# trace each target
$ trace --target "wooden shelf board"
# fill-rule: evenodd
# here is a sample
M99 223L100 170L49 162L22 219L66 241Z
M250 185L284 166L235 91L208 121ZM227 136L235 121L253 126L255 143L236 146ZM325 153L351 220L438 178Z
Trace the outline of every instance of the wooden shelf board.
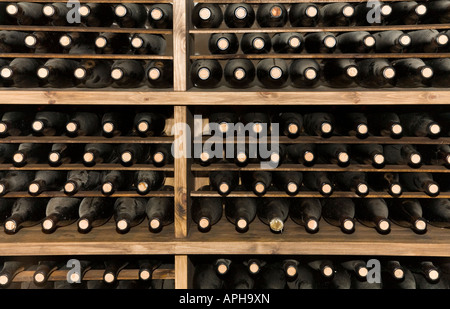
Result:
M36 53L0 53L0 58L32 58L51 59L55 58L68 59L109 59L114 60L123 59L146 60L151 60L155 59L160 60L173 60L173 56L159 55L148 55L126 54L69 54L47 53L38 54Z
M125 166L118 164L97 164L91 167L91 166L88 167L83 164L79 163L72 163L68 164L63 164L59 166L51 166L47 164L29 164L22 167L17 167L10 164L0 164L0 171L3 170L68 170L66 171L75 170L94 170L98 171L107 170L113 170L136 171L151 170L158 171L173 172L174 168L173 164L160 167L157 167L151 164L135 164L131 166Z
M221 0L195 0L196 3L214 3L221 4L236 3L240 3L244 2L250 4L273 3L283 3L287 4L298 3L311 3L311 2L320 4L323 3L327 3L342 2L342 0L313 0L315 1L307 0L280 0L282 1L276 0ZM368 1L364 0L349 0L345 2L358 3L364 3ZM403 1L405 0L385 0L385 2L390 2ZM3 0L1 1L5 1L7 0ZM36 1L38 0L33 0Z
M99 191L81 191L69 196L74 197L108 197L112 198L123 197L173 197L175 192L167 191L152 191L144 195L142 195L134 191L117 191L111 195L107 196L103 194ZM37 196L33 196L26 192L9 192L2 196L2 198L20 198L25 197L40 198L63 197L69 197L62 191L48 191L42 193Z
M310 167L299 164L280 164L275 170L270 168L264 168L259 164L250 164L244 167L240 167L230 163L220 163L216 164L212 164L208 166L202 166L199 164L193 164L191 170L197 173L215 171L256 171L260 170L275 171L288 171L311 172L323 171L324 172L343 172L348 171L371 172L400 172L404 173L409 172L445 173L450 173L450 168L444 166L430 165L425 165L415 168L405 165L387 165L381 168L373 167L372 165L352 164L346 167L341 167L334 164L317 164Z
M29 26L23 25L0 25L0 30L30 31L61 32L80 32L109 33L126 33L133 34L142 33L155 34L168 35L173 33L172 29L164 29L142 28L122 28L115 25L108 27L97 27L75 26L59 26L33 25ZM96 3L100 3L97 0Z
M75 137L63 136L7 136L9 137L0 138L0 143L50 143L59 143L76 144L80 143L84 144L91 143L114 144L122 144L126 143L141 144L171 144L174 140L173 136L142 137L136 136L118 136L109 138L101 136L79 136Z
M168 91L144 87L127 91L122 89L112 88L97 90L84 90L72 88L63 90L49 89L33 89L3 88L0 92L0 104L19 104L28 105L32 104L67 105L149 105L166 105L170 106L201 105L211 106L216 105L227 105L244 103L249 106L274 105L308 105L325 106L330 105L334 106L345 105L432 105L448 105L450 101L450 92L447 88L437 89L428 88L400 89L381 89L377 90L363 89L341 89L319 88L302 90L293 88L284 88L277 91L266 89L256 88L239 90L223 87L207 90L194 88L188 91Z
M450 53L346 53L310 54L306 53L292 54L283 54L269 53L267 54L220 54L198 55L193 55L189 58L193 60L206 59L228 60L229 59L253 59L257 60L262 59L371 59L375 58L388 59L415 58L450 58Z
M162 3L173 3L173 1L171 0L96 0L95 3L141 3L145 4ZM27 0L27 2L49 3L60 2L67 3L67 0ZM80 3L91 3L91 0L79 0ZM0 2L10 2L12 1L6 0L0 0ZM397 1L395 0L387 0L390 1ZM323 0L318 0L321 1Z

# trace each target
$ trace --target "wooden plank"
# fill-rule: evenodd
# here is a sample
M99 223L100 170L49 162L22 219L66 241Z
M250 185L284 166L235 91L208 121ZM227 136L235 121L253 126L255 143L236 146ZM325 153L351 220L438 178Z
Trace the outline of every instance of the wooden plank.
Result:
M168 35L172 34L172 29L164 29L142 28L122 28L117 26L107 27L96 27L74 26L42 26L34 25L30 26L22 25L0 25L0 30L6 30L27 31L32 32L36 31L43 32L77 32L112 33L124 33L133 34L142 33L153 34ZM54 1L50 1L53 3Z
M186 91L188 88L188 81L187 76L189 60L189 48L190 44L188 28L189 30L190 14L189 15L191 2L188 0L174 0L173 5L173 47L174 69L174 91Z
M319 4L326 3L343 2L343 0L313 0L315 1L309 0L280 0L282 1L276 0L195 0L196 3L216 3L220 4L235 3L261 4L262 3L284 3L288 4L299 3L311 3L311 2ZM364 3L368 1L366 0L349 0L344 2L359 3ZM403 1L405 0L385 0L382 2L390 2Z
M172 1L170 0L96 0L95 3L141 3L145 4L162 3L172 3ZM50 3L59 2L67 3L69 1L67 0L28 0L26 2ZM80 3L90 3L93 1L91 0L79 0ZM13 1L5 0L0 0L0 2L11 2ZM387 0L390 1L392 0Z
M144 195L142 195L134 191L117 191L111 195L107 196L103 194L99 191L80 191L70 196L73 197L112 197L110 198L122 197L173 197L175 192L167 191L152 191ZM17 198L28 197L39 198L60 197L64 197L68 196L62 191L47 191L43 192L37 196L32 196L27 192L9 192L2 196L2 198Z
M65 171L76 170L95 170L97 171L108 170L139 171L150 170L169 172L173 172L174 168L173 164L160 167L148 164L137 164L130 166L125 166L118 164L97 164L91 167L91 166L88 167L82 164L76 163L69 164L63 164L59 166L51 166L47 164L29 164L22 167L17 167L10 164L0 164L0 170L32 170L30 171L39 170L61 170Z
M450 53L356 53L346 53L312 54L305 53L303 54L283 54L269 53L267 54L225 54L195 55L189 57L193 60L204 59L215 59L219 60L238 59L314 59L371 59L375 58L384 59L419 58L450 58Z
M0 138L0 143L62 143L75 144L79 143L83 144L87 143L110 144L121 144L125 143L148 144L171 144L173 141L173 137L171 136L146 137L130 136L118 136L109 138L101 136L79 136L75 137L61 136L7 136L9 137Z
M51 58L72 59L109 59L113 60L122 59L147 60L151 60L155 59L162 60L172 60L173 58L172 56L160 55L148 55L126 54L68 54L44 53L40 54L36 53L0 53L0 58L34 58L47 59Z
M192 283L194 267L190 259L187 255L175 255L175 289L188 289L192 288Z

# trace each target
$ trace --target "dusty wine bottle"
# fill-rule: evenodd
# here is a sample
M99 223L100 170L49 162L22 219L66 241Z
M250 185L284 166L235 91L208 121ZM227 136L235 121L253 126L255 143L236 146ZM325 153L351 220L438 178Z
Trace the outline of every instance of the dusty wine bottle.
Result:
M208 232L214 224L215 224L221 219L223 212L223 207L221 198L209 197L201 197L193 200L192 209L192 213L191 211L193 221L197 224L199 231L204 232ZM211 189L207 186L200 188L200 191L203 191Z
M317 5L313 3L294 3L290 5L289 14L289 19L291 26L296 27L314 27L319 23L320 19L320 11Z
M422 59L416 58L408 58L406 59L397 59L392 61L391 64L396 71L395 85L398 87L410 88L413 87L422 87L426 85L433 76L433 72L432 68L426 65Z
M263 59L257 64L256 71L258 81L266 88L280 88L284 87L287 81L289 76L287 62L283 59Z
M261 196L265 194L271 185L272 181L272 173L268 171L256 171L252 172L245 172L241 173L241 181L244 186L248 190L252 191L255 195Z
M62 47L57 43L58 39L55 33L52 33L40 31L36 31L29 34L24 38L24 42L27 47L34 53L62 53Z
M161 266L162 266L162 262L160 260L148 259L139 259L138 262L139 271L138 275L140 280L147 281L152 279L153 272Z
M411 43L407 50L408 52L423 53L435 53L441 51L448 45L449 41L449 37L447 34L434 29L424 29L422 30L409 31L408 34L411 38Z
M294 112L282 112L275 115L272 120L272 123L279 123L280 127L281 134L290 137L296 137L302 132L303 128L303 118L302 114Z
M110 73L112 62L105 60L82 60L74 71L73 73L76 79L78 79L83 87L92 88L103 88L107 87L111 85L113 81Z
M143 195L155 190L159 189L163 185L165 178L164 172L158 171L137 171L134 175L134 185L138 193Z
M316 60L312 59L296 59L291 62L289 69L289 73L291 80L293 86L301 88L312 88L318 86L320 82L321 73L321 69L319 64Z
M65 126L69 119L68 114L60 112L48 111L40 111L35 114L35 116L31 126L34 134L38 135L51 136L60 135L64 132Z
M155 232L160 232L163 228L165 226L172 224L174 221L174 199L171 197L150 197L146 205L146 214L149 221L149 227L150 231ZM164 186L158 191L173 191L174 188L171 186Z
M111 171L107 171L103 174L101 182L102 182L101 186L101 190L102 194L108 196L119 190L126 190L130 186L131 174L126 171L113 170Z
M156 34L149 34L143 33L145 34L135 34L131 39L131 46L136 54L146 54L161 55L165 53L166 48L167 44L165 39L162 35Z
M293 199L290 204L289 213L290 218L296 223L301 226L303 226L308 233L315 233L319 231L319 223L321 216L322 210L322 206L320 200L315 198L301 198L299 199Z
M76 86L80 82L74 77L73 73L76 68L78 63L76 60L66 59L58 59L50 59L45 62L44 65L40 66L37 71L37 76L45 82L48 86L58 88L67 88Z
M343 268L347 270L352 274L356 275L358 279L365 279L368 274L368 270L365 261L357 259L353 260L352 259L350 260L345 260L340 262L340 264Z
M79 218L77 222L78 231L81 233L86 233L92 230L92 228L98 227L106 223L112 217L113 211L113 202L110 198L96 197L86 197L81 200L78 211Z
M224 69L224 78L228 85L234 88L245 88L250 86L254 80L256 75L256 70L254 65L252 61L248 59L231 59L226 62Z
M142 198L136 198L120 197L115 200L114 206L114 210L113 214L116 225L116 230L120 233L127 233L132 227L136 226L142 222L145 218L145 211L146 199Z
M117 158L117 154L114 150L114 146L110 144L100 144L90 143L85 145L83 157L83 163L88 166L94 165L98 163L110 163Z
M115 60L111 67L111 76L114 81L113 85L122 88L132 88L139 87L144 79L145 73L143 66L141 62L137 60Z
M222 78L223 73L223 69L218 60L212 59L204 59L200 60L196 60L192 63L190 72L190 76L191 80L196 87L201 88L213 88L217 86L220 82Z
M345 172L339 172L334 174L337 185L342 191L350 191L354 192L361 197L367 195L369 192L369 186L367 180L367 174L364 172L359 172L347 171Z
M30 128L29 124L33 117L28 113L17 111L6 111L2 116L0 122L0 136L13 136L28 135L30 132Z
M272 47L272 42L270 36L266 33L244 33L241 38L240 45L241 49L244 54L262 54L269 53Z
M323 200L322 205L322 217L331 225L339 227L345 233L352 233L355 229L355 205L351 198L332 198L330 199Z
M172 145L170 144L158 144L152 147L151 148L151 160L153 164L154 165L159 167L169 165L167 164L171 164L174 162L174 158L172 152Z
M4 229L5 233L9 234L13 234L19 231L21 228L33 226L39 224L45 216L45 212L48 199L46 198L17 198L14 203L11 210L11 214L6 220L4 224Z
M122 3L115 6L114 11L116 16L115 20L121 28L144 28L147 20L147 12L146 8L144 4L134 3Z
M427 228L427 223L423 216L422 207L418 199L411 199L392 199L387 203L389 211L389 219L394 223L402 227L410 228L417 233L425 233Z
M114 9L112 5L107 3L83 3L79 8L79 13L81 18L81 22L84 26L91 27L107 27L111 26L115 19L114 13Z
M358 67L354 59L333 59L324 61L323 66L323 75L324 79L330 87L344 88L354 85L359 76L359 72Z
M368 53L373 50L376 43L375 37L366 31L353 31L347 32L342 33L337 36L338 46L339 50L343 53Z
M401 195L403 190L402 186L400 183L399 173L387 172L385 173L368 173L368 181L371 186L377 191L388 191L392 196L397 197Z
M51 166L59 166L62 164L66 164L72 162L77 162L79 157L81 157L82 153L82 148L78 147L78 145L74 144L57 143L52 145L50 151L48 155L48 164Z
M349 26L353 23L353 19L355 11L354 7L348 3L343 2L341 3L332 3L323 5L320 10L322 23L326 26Z
M410 45L412 40L410 36L406 33L400 30L389 30L385 31L380 31L373 34L376 43L375 46L375 52L380 53L400 53L405 52Z
M117 112L107 112L103 114L101 121L103 135L107 137L119 136L128 134L131 131L134 115L132 114Z
M372 112L367 115L369 127L371 131L372 131L374 135L385 136L390 136L395 138L400 136L403 132L403 128L401 124L400 119L396 113L390 112Z
M122 259L112 258L114 259L109 259L104 261L104 263L103 282L109 285L117 284L118 276L121 270L125 268L129 265L129 261L120 260Z
M215 33L210 35L208 42L208 48L211 54L234 54L238 51L239 47L239 41L237 35L234 33Z
M321 171L317 171L315 172L304 172L303 175L303 180L304 184L308 189L317 191L324 196L328 196L332 194L334 189L334 185L332 181L330 179L327 173L328 172Z
M2 196L9 192L17 192L26 191L28 185L34 178L34 171L8 171L0 180L0 196Z
M2 30L0 33L0 51L3 53L17 53L21 52L25 53L30 51L25 44L25 39L28 33L19 31L12 31Z
M28 265L23 261L19 260L8 260L4 261L3 266L0 272L0 286L5 287L9 287L16 275L22 271L25 270Z
M38 263L33 275L33 282L38 286L42 286L47 284L50 276L53 272L59 268L60 268L58 261L54 260L40 260Z
M224 14L224 21L228 28L250 28L254 24L255 18L255 12L253 8L250 4L244 3L236 3L232 4L227 4Z
M234 198L227 198L225 201L225 214L228 221L235 225L235 229L239 232L244 232L248 231L251 222L256 218L257 206L257 202L255 198L249 197L238 197Z
M155 29L173 29L173 9L172 4L166 3L168 4L161 3L159 4L154 4L149 7L148 12L148 21L150 26Z
M82 199L70 197L52 197L48 202L46 208L46 216L43 220L42 225L42 231L45 233L50 233L54 232L57 228L69 225L75 222L79 218L78 213L79 205Z
M325 137L331 135L334 129L334 125L335 121L334 117L331 113L317 112L313 112L311 113L307 113L303 115L305 133L312 136L320 136Z
M258 206L257 211L257 215L260 220L265 224L269 226L270 230L275 233L281 233L284 229L285 222L288 218L289 210L289 203L287 199L283 198L265 198Z
M357 62L358 70L358 77L356 80L357 84L363 87L368 88L384 88L392 86L396 73L395 69L391 65L389 61L385 59L366 59Z
M75 170L67 172L67 179L64 185L64 193L68 195L72 195L80 191L86 191L93 190L98 188L101 182L102 173L99 171Z
M173 87L173 60L152 60L147 63L145 70L145 75L150 86L160 88L169 88Z
M133 126L139 135L144 136L161 136L164 130L166 124L166 120L165 115L154 112L139 112L135 114L133 121Z
M356 211L355 214L357 220L364 225L369 227L374 228L381 234L385 234L389 233L391 224L389 218L389 211L388 207L386 203L383 199L379 198L373 198L369 199L361 199L357 201L355 207Z
M45 191L57 190L61 188L63 182L66 177L66 173L64 171L52 170L38 170L35 175L33 181L29 184L28 189L28 193L31 195L36 196L40 194Z
M419 166L422 162L422 156L413 145L407 144L393 144L395 145L388 144L390 145L384 145L384 151L386 164L403 165Z
M104 32L106 33L101 33L96 37L94 42L96 49L96 54L125 54L129 51L130 39L129 34L125 33L120 33Z
M67 17L70 8L65 4L63 3L51 3L43 5L42 10L43 15L48 19L51 25L56 26L65 26L69 24Z
M355 136L359 138L366 138L369 132L368 121L366 114L361 112L346 112L336 118L336 134L345 136L349 135L350 136Z
M283 33L276 33L272 38L272 45L274 52L279 53L299 53L303 50L304 40L303 35L299 33L293 32L287 32Z
M63 49L65 53L72 54L95 54L95 40L96 36L95 33L71 32L68 33L64 34L59 38L59 44Z
M414 192L424 192L431 196L435 196L439 195L440 191L439 185L433 178L432 173L420 172L412 172L410 173L400 173L400 183L404 186L406 190Z
M385 162L384 149L382 145L376 144L356 144L351 147L352 157L354 159L360 163L365 164L370 164L379 167L383 166Z
M348 165L350 163L349 146L346 144L321 144L317 145L318 163L326 164L327 163L336 164L342 166Z
M239 183L239 173L232 171L212 171L209 175L210 183L212 188L222 195L225 196L234 190L235 190Z
M138 144L134 143L125 143L123 144L119 144L116 149L118 153L120 161L122 165L129 166L135 164L145 163L148 158L148 153L149 153L147 145Z
M48 152L48 145L44 144L28 143L23 143L18 146L17 150L14 154L12 160L13 158L13 165L18 166L23 166L27 164L32 164L36 163L43 162L45 157Z
M218 4L208 3L199 3L194 6L192 14L192 21L193 25L197 28L218 28L221 24L223 20L223 13L221 8Z
M392 9L391 4L381 3L375 7L377 11L377 16L374 12L374 7L369 5L366 3L362 3L355 5L354 10L354 17L355 23L359 26L374 25L385 24L385 19L392 13Z
M99 134L99 125L100 121L98 115L92 112L75 112L69 119L66 125L66 133L70 136L91 136Z
M9 16L15 20L18 25L44 25L46 22L42 12L43 8L43 4L38 3L22 2L15 3L11 3L6 6L6 12Z
M271 3L264 4L259 4L256 14L256 21L260 27L284 27L288 20L288 12L284 4L278 3L275 4Z
M7 66L3 66L0 71L0 75L3 79L11 81L14 87L23 88L33 88L41 86L41 82L40 81L35 74L38 67L42 64L39 60L35 59L27 58L14 58Z
M423 261L413 262L409 265L409 269L413 272L414 275L417 280L418 288L420 289L422 284L423 287L428 286L430 289L430 284L437 283L441 277L441 273L440 269L436 266L434 262L430 260L421 260ZM424 279L425 279L427 283L424 282L419 279L420 275Z
M337 47L337 38L333 33L329 32L315 32L313 33L309 33L304 36L304 44L305 50L309 53L333 53Z
M303 176L301 172L295 171L276 171L272 173L273 177L273 182L278 189L283 191L290 195L296 195L299 191L302 185Z
M398 115L404 128L405 134L409 136L413 136L424 137L422 136L436 137L440 134L441 128L439 124L435 121L434 121L432 116L428 113L411 112L409 113L402 113Z
M390 4L392 8L392 13L387 17L385 19L388 24L404 24L406 25L419 23L422 18L426 15L427 11L427 5L420 3L420 4L414 1L401 1Z

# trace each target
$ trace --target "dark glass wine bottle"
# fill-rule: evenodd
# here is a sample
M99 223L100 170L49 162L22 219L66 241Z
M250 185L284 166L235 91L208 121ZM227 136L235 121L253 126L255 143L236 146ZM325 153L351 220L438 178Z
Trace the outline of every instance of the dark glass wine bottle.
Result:
M259 62L256 68L257 72L257 77L262 86L266 88L281 88L285 86L287 81L289 77L288 69L288 65L284 59L264 59Z
M313 3L294 3L290 5L289 14L289 18L291 26L296 27L313 27L317 25L320 21L320 11L317 5Z
M320 82L321 74L321 69L319 64L316 60L312 59L296 59L291 62L289 69L289 73L291 80L293 86L301 88L311 88L319 86Z
M208 48L211 54L234 54L238 51L239 47L239 41L237 35L234 33L214 33L210 35L208 42Z
M377 167L381 167L385 164L384 150L383 146L378 144L356 144L351 147L352 158L360 163L365 164L369 164L373 165Z
M400 173L400 181L401 183L407 191L416 192L424 192L431 196L435 196L439 195L440 191L439 185L433 178L433 174L425 172L412 172L410 173Z
M133 126L139 135L144 137L147 136L161 136L165 128L166 122L166 117L162 114L157 113L153 112L139 112L135 114L133 121Z
M239 173L232 171L212 171L209 175L210 183L213 189L217 191L221 195L225 196L235 190L239 183Z
M253 8L250 4L244 3L236 3L232 4L227 4L224 14L224 21L228 28L250 28L254 24L255 18L255 12Z
M92 112L75 112L69 119L66 125L66 133L70 136L89 136L98 135L99 131L100 120L97 114Z
M335 181L338 187L343 191L349 191L354 192L361 197L367 195L369 192L369 186L367 180L367 173L363 172L345 171L347 172L339 172L334 175Z
M332 53L336 50L337 46L337 38L333 33L329 32L324 32L315 32L306 34L304 38L305 50L309 53Z
M449 37L447 34L434 29L423 29L421 30L409 31L408 34L411 38L411 45L407 48L407 52L418 53L435 53L441 51L448 46L449 41Z
M317 162L324 164L336 164L342 166L347 166L350 162L350 158L349 145L345 144L321 144L317 145L317 149L318 157Z
M389 218L392 222L402 227L409 228L418 233L425 233L427 229L427 223L423 216L422 207L418 199L409 199L396 199L388 200Z
M67 171L67 179L64 185L64 193L68 195L72 195L80 191L86 191L98 189L100 185L102 176L102 171L97 171L79 170Z
M222 23L224 16L221 8L218 4L206 3L199 3L194 6L192 13L192 21L193 25L197 28L218 28Z
M355 11L354 7L350 3L341 2L339 3L332 3L326 4L321 7L321 19L322 23L326 26L349 26L353 24L353 19Z
M78 214L79 218L77 222L78 230L81 233L86 233L90 231L94 228L98 227L106 223L112 217L113 213L113 202L110 198L96 197L86 197L81 200L79 207Z
M137 171L134 175L134 185L138 193L143 195L148 193L151 191L158 190L163 185L165 178L164 172L158 171Z
M392 13L385 19L388 24L396 24L394 25L402 24L406 25L415 24L419 23L424 16L426 16L427 10L427 6L421 2L420 4L415 1L400 1L391 4L392 9Z
M18 232L22 228L33 226L38 224L42 221L45 216L46 207L48 199L46 198L17 198L14 203L11 210L11 214L6 220L4 225L4 229L5 233L9 234L13 234Z
M198 228L201 232L208 232L214 224L215 224L221 219L223 212L223 207L221 198L211 197L201 197L193 200L192 208L191 212L192 218L195 224L197 224ZM207 186L200 188L200 191L205 191L210 190L210 186Z
M48 86L56 88L67 88L76 86L79 82L75 77L73 73L76 68L78 64L78 61L70 59L50 59L45 62L44 65L40 66L37 71L37 76L42 79L42 83L46 83Z
M155 29L173 29L173 9L172 4L166 3L168 4L160 3L158 4L154 4L149 7L148 12L148 21L150 26Z
M163 55L165 52L167 44L165 39L162 35L156 34L149 34L143 33L145 34L135 34L131 39L131 46L136 54L144 54L159 55Z
M355 214L357 220L364 225L369 227L374 228L381 234L385 234L389 233L391 225L389 218L389 211L388 207L386 203L383 199L379 198L372 198L370 199L363 199L357 200L355 207L356 211Z
M66 177L66 171L50 170L38 170L35 174L33 181L28 185L28 191L30 195L36 196L40 194L45 191L49 191L56 190L54 191L61 189L63 182Z
M295 171L275 171L272 173L273 177L273 182L278 189L285 192L290 195L296 195L299 191L302 185L303 176L301 172Z
M58 43L58 39L55 33L46 32L40 31L36 31L29 34L25 37L24 42L26 46L30 49L30 51L36 54L41 53L62 53L62 48Z
M38 135L51 136L60 135L64 132L65 126L69 119L68 113L49 111L40 111L35 114L34 119L31 125L34 134Z
M112 84L113 80L111 76L111 68L112 62L105 60L82 60L72 74L80 81L80 85L84 87L91 88L104 88L109 86Z
M410 45L412 40L410 36L406 33L400 30L389 30L385 31L380 31L373 34L376 43L375 46L375 52L380 53L400 53L405 52Z
M246 187L246 189L251 191L257 195L261 196L265 194L271 185L272 181L272 173L268 171L256 171L252 172L241 172L241 180L242 184Z
M402 186L400 182L399 174L394 172L388 172L384 173L368 173L368 181L371 186L377 191L385 191L389 192L392 196L397 197L401 195L403 190Z
M350 32L346 32L342 33L337 36L338 46L339 50L343 53L367 53L371 52L374 48L376 43L375 37L366 31L352 31Z
M122 88L134 88L139 87L142 83L145 76L145 72L143 66L141 62L137 60L115 60L111 67L111 76L114 81L113 85Z
M312 190L317 191L324 196L328 196L332 194L334 189L334 185L329 176L327 172L321 171L317 171L315 172L304 172L303 175L304 175L303 180L304 184L308 189Z
M118 197L114 204L114 210L113 215L116 225L116 230L120 233L127 233L132 227L136 226L142 222L145 218L145 213L146 199L141 198Z
M252 61L248 59L232 59L227 61L224 68L224 78L228 85L234 88L246 88L251 86L255 78L256 74L256 70L254 65Z
M248 231L251 222L256 218L257 206L257 202L255 198L249 197L239 197L235 198L227 198L225 201L225 214L229 222L235 225L235 229L239 232L244 232Z
M169 60L151 60L146 64L145 70L148 83L153 87L160 88L169 88L173 87L173 61Z
M358 67L354 59L333 59L331 60L326 60L323 65L323 75L324 79L330 87L341 88L349 87L355 84L359 76L359 72Z
M403 132L403 127L402 127L400 119L396 113L390 112L372 112L367 115L369 128L373 135L380 136L390 136L394 138L400 137Z
M402 113L398 115L404 128L405 135L422 137L427 136L432 137L436 137L441 133L441 128L439 124L434 120L432 115L425 112L421 113L417 112L412 112L408 113Z
M284 4L278 3L268 3L264 4L259 4L256 14L256 21L260 27L284 27L288 20L288 12Z
M322 217L331 225L339 227L345 233L352 233L355 229L355 205L351 198L332 198L330 199L323 200L322 207Z
M315 233L319 231L319 223L321 216L322 210L322 206L320 200L315 198L302 198L298 199L293 199L290 204L289 215L293 221L301 226L303 226L308 233Z
M16 151L13 156L13 165L18 166L23 166L27 164L33 164L43 162L45 157L48 152L48 145L44 144L30 143L23 143L18 146Z
M270 52L272 47L272 42L270 36L266 33L244 33L241 38L240 45L241 49L244 54L265 54Z
M52 197L48 202L46 208L46 216L42 222L42 231L45 233L50 233L54 232L57 228L69 225L75 222L79 218L78 213L79 205L82 199L70 197Z
M218 60L212 59L205 59L201 60L196 60L192 63L190 71L190 76L191 80L195 87L202 88L213 88L217 86L220 82L222 78L223 73L223 69Z
M150 197L147 202L146 207L146 214L149 221L149 227L150 231L154 232L158 232L162 230L164 226L171 225L174 221L174 199L171 197ZM171 186L165 186L158 191L162 192L167 191L173 191L174 188Z
M405 59L397 59L392 61L391 64L396 71L395 85L398 87L410 88L417 87L424 87L429 81L433 77L433 72L432 68L426 65L422 59L416 58L407 58Z
M306 135L314 136L318 136L327 137L331 135L334 129L335 123L335 119L333 114L324 112L313 112L311 113L306 113L303 118L304 122L304 127Z
M96 54L126 54L129 50L130 39L129 34L125 33L118 33L107 32L103 33L100 33L96 38L94 42L96 49Z
M303 49L304 43L304 39L302 34L294 32L286 32L282 33L276 33L272 38L272 43L273 51L277 53L300 53Z
M110 171L105 171L102 177L101 191L104 195L108 196L119 190L126 190L130 187L131 179L131 174L127 171L114 170Z
M356 80L357 84L363 87L368 88L384 88L392 86L396 73L395 69L391 65L389 61L385 59L365 59L357 62L358 70L358 77Z
M147 20L147 12L146 8L144 4L134 3L122 3L114 6L114 12L116 16L115 20L121 28L144 28Z
M3 53L19 53L21 52L25 53L30 51L29 50L25 43L25 39L28 34L27 32L2 30L0 33L0 51Z
M386 164L400 165L404 165L419 166L422 162L422 156L413 145L407 144L402 145L400 144L395 144L393 145L389 144L384 146L384 151Z

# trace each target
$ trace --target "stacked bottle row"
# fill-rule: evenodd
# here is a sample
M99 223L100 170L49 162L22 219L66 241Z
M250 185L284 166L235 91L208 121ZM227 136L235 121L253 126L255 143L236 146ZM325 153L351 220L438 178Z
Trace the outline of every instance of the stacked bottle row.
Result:
M140 198L121 197L117 198L89 197L82 198L72 197L54 197L50 198L19 198L15 199L7 198L0 199L1 220L6 234L17 234L22 228L26 229L40 224L43 233L53 233L59 228L76 225L79 233L87 233L111 221L114 223L117 232L123 234L127 233L133 228L141 224L148 219L147 223L149 231L156 233L160 232L164 227L173 223L174 217L174 210L173 197L160 197ZM172 187L167 186L163 190L173 190Z
M140 3L84 3L78 6L74 6L64 3L38 3L22 2L5 2L0 5L0 25L49 26L69 26L94 27L146 28L161 29L172 29L173 25L173 13L172 4L166 3L148 5Z
M300 257L296 256L288 257L256 256L254 257L212 257L198 261L195 266L194 279L194 288L201 289L446 289L450 289L449 276L450 272L447 260L440 260L423 257L418 259L389 257L370 259L354 256L345 257L327 256Z
M210 3L197 3L192 12L192 23L197 28L220 28L225 26L229 28L274 27L312 27L321 26L325 27L336 26L397 25L424 24L448 23L450 19L450 1L419 1L379 2L375 8L367 2L357 3L348 3L344 2L334 3L299 3L291 4L275 3L259 4L255 6L245 3L238 3L222 5ZM378 9L378 14L374 14L374 9Z
M156 88L170 88L173 84L173 60L150 60L146 61L140 60L95 60L91 59L85 60L53 58L49 59L25 58L2 58L0 61L0 84L4 87L31 88L45 87L60 88L70 88L74 87L89 88L103 88L107 87L124 88L133 88L146 86Z
M1 262L0 275L0 287L4 289L174 289L174 279L160 279L153 276L155 271L174 269L173 260L163 257L142 256L138 257L132 256L109 256L93 257L77 256L72 258L51 256L38 258L32 257L27 258L5 259ZM134 279L121 279L121 271L131 273ZM31 274L32 280L24 281L20 278L23 273ZM53 277L57 272L66 274L66 279L57 274L57 280ZM89 272L95 272L99 277L90 275Z
M450 58L429 59L407 58L391 60L382 58L358 59L284 59L279 57L259 60L243 59L233 59L221 61L214 59L201 59L193 60L190 71L190 77L194 86L200 88L214 88L223 85L234 88L246 88L254 86L276 89L290 85L297 88L314 88L320 86L326 86L334 88L346 88L358 86L365 88L388 88L449 87L448 78L450 74Z
M428 224L442 228L450 228L450 201L446 199L422 199L410 198L394 199L372 198L347 198L343 197L329 198L305 198L261 197L243 196L239 197L194 197L191 211L193 220L197 225L199 230L206 233L223 218L235 226L236 231L244 233L248 231L252 222L256 219L268 226L273 233L281 233L285 228L285 224L289 218L299 225L304 227L308 233L315 233L319 231L320 221L324 221L329 225L339 227L343 233L352 233L356 230L355 221L359 222L364 226L375 229L379 234L388 234L391 229L391 222L403 228L408 228L417 233L426 233ZM207 186L201 189L209 189Z

